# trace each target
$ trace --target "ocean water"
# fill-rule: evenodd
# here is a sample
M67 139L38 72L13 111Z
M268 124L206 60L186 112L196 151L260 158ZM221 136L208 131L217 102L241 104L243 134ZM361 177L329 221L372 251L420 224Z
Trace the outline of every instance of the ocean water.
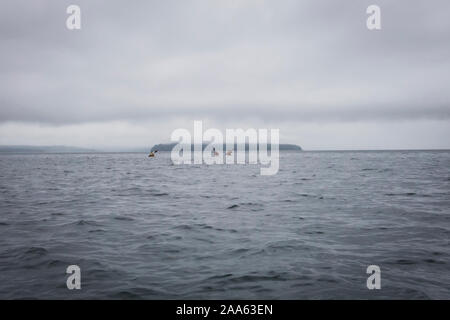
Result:
M137 153L87 154L0 154L0 299L83 299L87 298L104 299L339 299L450 299L450 151L390 151L383 152L281 152L279 174L272 176L261 176L257 165L172 165L169 153L160 153L153 159ZM367 290L366 267L377 264L381 270L381 290ZM81 267L81 290L68 290L66 268L75 264Z

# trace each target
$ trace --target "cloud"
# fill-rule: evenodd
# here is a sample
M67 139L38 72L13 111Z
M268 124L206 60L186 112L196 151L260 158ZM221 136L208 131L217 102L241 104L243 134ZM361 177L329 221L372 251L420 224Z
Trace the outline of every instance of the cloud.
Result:
M48 126L77 126L91 124L150 122L168 123L178 119L205 118L228 122L257 119L262 122L277 121L279 126L294 121L303 124L310 122L327 123L418 121L450 121L450 42L450 21L447 16L450 4L447 0L425 1L377 1L382 13L382 31L369 31L366 27L366 8L373 2L356 0L286 1L174 1L77 1L82 13L82 30L70 31L65 28L66 9L73 1L20 1L3 2L0 14L0 127L10 123L36 123Z

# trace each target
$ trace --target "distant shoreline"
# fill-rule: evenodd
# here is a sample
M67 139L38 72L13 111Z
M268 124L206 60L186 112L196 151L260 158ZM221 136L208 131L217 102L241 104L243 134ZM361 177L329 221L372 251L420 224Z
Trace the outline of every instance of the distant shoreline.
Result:
M259 150L259 144L248 144L250 143L242 144L235 144L231 148L224 144L222 146L223 150L231 150L236 151L238 147L243 147L247 151L252 147L257 149L255 150ZM152 147L151 151L159 150L157 151L171 151L178 143L168 143L166 144L157 144ZM279 151L302 151L302 148L300 146L293 144L279 144L278 147ZM204 142L201 146L202 151L210 144ZM269 151L271 148L271 144L267 144L266 146ZM191 144L191 150L194 151L195 145ZM197 147L200 147L198 143ZM219 148L220 145L216 147Z
M99 149L92 149L75 147L65 146L0 146L0 154L107 154L130 153L148 153L160 145L156 145L151 148L131 148L127 150L125 148L121 150L118 148L117 150ZM450 149L353 149L355 150L347 149L320 149L315 150L293 149L286 149L280 148L280 152L358 152L446 152L450 151ZM170 150L158 149L161 152L170 152ZM292 147L296 145L288 145Z

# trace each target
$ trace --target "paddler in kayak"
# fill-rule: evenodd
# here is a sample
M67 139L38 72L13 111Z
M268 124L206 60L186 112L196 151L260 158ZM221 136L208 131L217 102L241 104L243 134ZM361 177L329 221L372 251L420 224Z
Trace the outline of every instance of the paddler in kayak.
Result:
M147 156L150 157L154 157L155 155L158 151L159 150L154 150L156 151L151 151L149 155Z

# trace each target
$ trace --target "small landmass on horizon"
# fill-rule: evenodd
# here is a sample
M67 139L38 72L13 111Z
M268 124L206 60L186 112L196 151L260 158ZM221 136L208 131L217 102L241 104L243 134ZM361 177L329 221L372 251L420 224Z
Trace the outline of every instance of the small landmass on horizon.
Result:
M152 151L151 152L156 150L161 151L172 151L172 149L178 144L176 143L168 143L164 144L157 144L152 147L150 151ZM302 151L302 149L300 146L293 144L279 144L279 150L282 151ZM202 146L202 150L204 150L208 144L209 143L203 143ZM245 150L248 151L249 149L249 145L247 142L245 145ZM237 144L234 144L234 146L231 150L237 150ZM271 146L269 143L266 147L270 150ZM225 143L223 148L225 151L226 147ZM259 145L257 145L257 150L259 150ZM192 150L193 149L193 145L191 145Z

